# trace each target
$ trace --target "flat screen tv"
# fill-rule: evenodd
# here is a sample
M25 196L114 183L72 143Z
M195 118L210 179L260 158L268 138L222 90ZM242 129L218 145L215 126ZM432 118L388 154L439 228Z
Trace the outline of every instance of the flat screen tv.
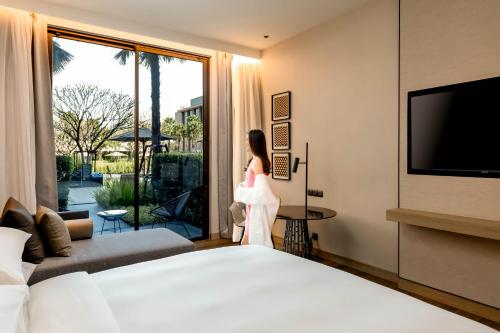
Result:
M415 174L500 178L500 77L410 92L408 94L408 174Z

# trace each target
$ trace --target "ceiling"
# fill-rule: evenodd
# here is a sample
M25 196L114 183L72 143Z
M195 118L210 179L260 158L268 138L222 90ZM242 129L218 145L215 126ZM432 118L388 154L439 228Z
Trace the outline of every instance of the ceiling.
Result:
M141 0L39 0L39 2L67 7L96 13L117 19L121 19L140 24L207 38L260 50L267 48L301 32L327 21L334 17L358 7L369 0ZM263 36L269 34L269 39Z

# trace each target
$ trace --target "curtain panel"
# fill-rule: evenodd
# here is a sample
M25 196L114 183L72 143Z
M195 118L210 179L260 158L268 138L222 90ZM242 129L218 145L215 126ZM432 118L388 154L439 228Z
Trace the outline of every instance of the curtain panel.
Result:
M245 58L237 58L233 61L232 72L233 83L232 87L233 97L232 128L233 128L232 139L233 146L232 175L233 192L244 179L245 170L250 156L247 151L246 144L248 132L252 129L262 129L263 110L262 97L261 72L260 62L253 60L249 61ZM234 242L240 241L243 229L244 228L234 225L233 230L232 238Z
M262 114L263 110L262 97L261 74L260 62L255 62L249 63L234 61L233 66L233 138L233 180L234 190L244 179L244 171L250 157L247 151L246 146L247 134L252 129L263 129L262 124Z
M8 197L12 196L25 205L29 211L34 212L37 204L37 194L41 203L57 210L57 190L50 93L50 71L47 41L47 25L42 17L37 18L28 12L0 7L0 208L4 205Z
M219 224L219 232L221 238L231 238L232 234L233 223L229 208L233 201L232 154L232 67L232 54L221 52L217 52L217 78L218 82L217 86L218 96L217 125L217 147L218 169L218 202Z
M33 18L33 77L34 99L36 158L36 183L35 181L37 203L45 206L57 211L58 205L57 182L54 137L53 117L52 108L52 101L51 80L47 28L47 22L44 16L38 15Z

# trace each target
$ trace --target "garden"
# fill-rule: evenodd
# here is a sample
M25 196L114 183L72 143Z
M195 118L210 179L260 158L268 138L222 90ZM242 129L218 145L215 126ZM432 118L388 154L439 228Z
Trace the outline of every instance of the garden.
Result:
M140 177L139 186L139 221L140 225L152 224L154 220L150 214L151 210L186 191L192 191L191 199L185 210L185 221L195 226L200 225L203 176L202 153L196 153L174 152L170 153L159 153L154 156L152 162L152 175L148 177ZM124 209L129 212L123 219L129 226L134 224L134 190L133 177L123 177L133 173L133 161L126 161L96 161L97 169L105 167L107 172L103 174L103 181L102 186L96 186L92 196L101 210ZM78 174L82 164L75 163L72 156L57 156L57 168L59 201L60 209L68 208L68 198L71 185L78 181L72 180L72 175Z

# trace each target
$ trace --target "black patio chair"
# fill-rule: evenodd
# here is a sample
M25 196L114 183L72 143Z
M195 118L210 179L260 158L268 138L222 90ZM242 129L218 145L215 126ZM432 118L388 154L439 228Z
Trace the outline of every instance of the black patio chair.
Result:
M178 224L182 224L189 238L190 236L189 231L184 222L180 221L179 220L184 209L188 202L191 195L191 191L187 191L159 206L155 208L150 211L150 215L154 217L152 228L154 228L155 224L163 222L166 229L167 223L177 222Z

